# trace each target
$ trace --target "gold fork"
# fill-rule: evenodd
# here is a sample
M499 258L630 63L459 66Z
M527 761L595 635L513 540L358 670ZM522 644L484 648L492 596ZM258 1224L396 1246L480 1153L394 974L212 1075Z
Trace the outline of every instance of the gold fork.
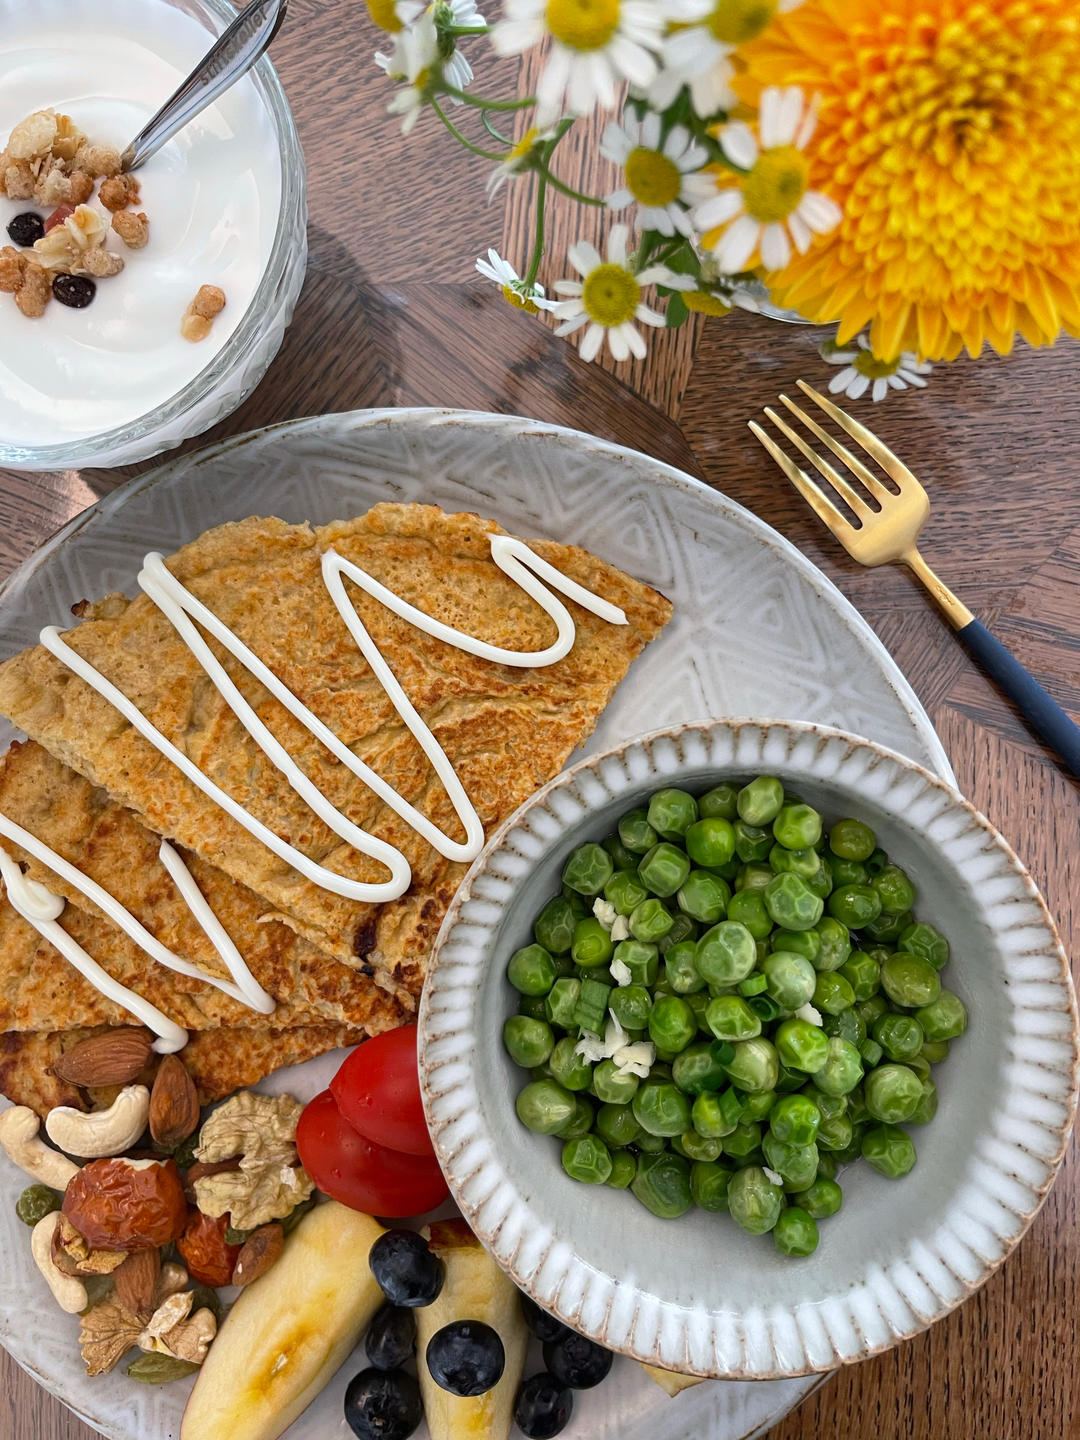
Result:
M871 431L800 379L797 386L878 465L897 489L890 489L876 473L786 395L778 397L789 412L841 462L856 483L851 483L772 407L765 407L765 415L806 458L855 517L854 522L755 420L748 426L825 525L858 563L870 567L897 561L906 564L927 589L979 665L1004 689L1038 735L1054 750L1074 776L1080 779L1080 729L1016 658L972 614L923 559L916 542L931 509L927 493L911 471Z

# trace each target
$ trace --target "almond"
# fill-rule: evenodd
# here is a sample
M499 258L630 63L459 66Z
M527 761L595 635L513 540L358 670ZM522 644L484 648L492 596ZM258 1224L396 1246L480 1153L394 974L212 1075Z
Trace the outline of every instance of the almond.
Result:
M285 1237L282 1225L271 1223L263 1226L253 1232L241 1249L234 1268L232 1282L234 1286L245 1287L266 1273L279 1259L284 1246Z
M153 1312L161 1271L161 1252L158 1248L129 1254L123 1263L112 1275L118 1300L129 1313L139 1319L148 1319Z
M152 1137L160 1145L166 1148L173 1148L189 1137L199 1124L200 1110L196 1086L182 1062L174 1055L166 1055L162 1060L152 1089L149 1116L149 1125Z
M65 1052L52 1068L56 1076L67 1083L84 1087L101 1086L121 1086L134 1081L144 1068L151 1053L152 1036L147 1031L134 1027L117 1027L89 1037Z

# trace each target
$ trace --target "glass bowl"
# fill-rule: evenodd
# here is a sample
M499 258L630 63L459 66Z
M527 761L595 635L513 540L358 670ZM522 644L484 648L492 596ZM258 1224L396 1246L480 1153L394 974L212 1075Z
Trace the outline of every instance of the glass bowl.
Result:
M243 318L229 339L192 380L165 402L127 422L100 433L42 446L9 445L0 438L0 465L25 471L115 466L140 461L174 447L214 426L237 408L259 384L280 347L303 284L307 260L307 212L304 156L282 84L266 55L248 73L269 116L277 141L281 167L281 202L276 231L266 268ZM235 18L236 10L223 0L161 0L199 21L208 30L208 44Z

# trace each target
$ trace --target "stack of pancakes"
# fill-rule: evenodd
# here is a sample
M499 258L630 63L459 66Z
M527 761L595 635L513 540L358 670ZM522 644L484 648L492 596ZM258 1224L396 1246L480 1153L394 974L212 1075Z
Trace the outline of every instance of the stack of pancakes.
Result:
M207 1102L275 1070L404 1022L414 1011L431 945L466 867L443 858L341 763L217 643L205 637L242 694L303 770L343 815L406 854L413 883L397 901L373 906L334 895L301 876L223 811L131 727L111 704L41 646L0 665L0 711L31 738L0 760L0 811L103 886L167 947L212 975L225 976L221 961L157 857L161 836L176 844L196 883L277 1009L264 1017L202 981L185 978L157 964L75 889L10 842L2 842L30 874L68 902L59 923L105 970L191 1032L183 1057ZM345 627L321 579L320 556L331 546L426 614L500 647L533 652L552 643L555 624L489 558L495 523L426 506L382 504L357 519L317 528L258 517L210 530L166 562L177 579L235 632L350 749L451 838L465 838L449 798ZM555 772L590 731L634 658L670 617L670 604L655 591L576 547L530 540L535 553L627 614L627 626L613 626L570 602L578 638L565 660L534 670L481 660L424 633L351 585L348 592L365 627L454 766L488 833ZM82 623L63 637L206 774L284 840L327 869L365 882L386 879L385 869L346 844L310 810L254 743L164 615L142 594L77 606ZM100 1027L132 1023L132 1016L99 993L15 911L0 897L0 1092L38 1110L99 1099L59 1081L51 1069L61 1051Z

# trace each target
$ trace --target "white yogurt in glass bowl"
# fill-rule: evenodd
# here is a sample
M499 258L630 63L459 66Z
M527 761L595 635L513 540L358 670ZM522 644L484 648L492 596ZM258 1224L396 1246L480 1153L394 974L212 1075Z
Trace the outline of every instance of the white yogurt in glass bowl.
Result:
M267 58L180 132L136 172L151 237L145 249L130 251L111 233L107 245L126 261L122 273L99 282L95 299L83 310L51 302L41 318L26 318L8 294L0 295L0 465L34 469L126 464L160 452L210 427L238 406L260 380L280 345L302 284L307 259L303 155L280 83ZM234 14L221 0L34 0L0 0L0 150L14 125L36 110L49 108L68 115L91 142L123 149L179 84ZM203 284L219 286L227 300L207 339L194 344L181 337L179 322ZM5 226L17 215L42 206L0 196L0 245L10 243Z

